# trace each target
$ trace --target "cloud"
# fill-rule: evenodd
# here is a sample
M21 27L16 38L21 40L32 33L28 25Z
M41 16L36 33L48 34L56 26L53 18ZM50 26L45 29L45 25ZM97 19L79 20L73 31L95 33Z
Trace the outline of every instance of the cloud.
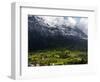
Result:
M87 34L88 28L88 18L80 17L67 17L66 15L66 18L62 16L63 17L53 16L35 16L40 18L43 20L37 19L40 21L42 22L40 23L47 24L51 27L54 27L55 29L55 25L58 26L62 25L66 25L66 28L69 27L74 28L76 27L74 26L76 26L86 34ZM65 28L59 27L57 28L62 29L64 30Z
M65 22L66 25L72 27L72 28L76 25L77 21L73 18L72 17L68 17L66 21Z
M88 32L88 18L80 18L80 20L77 26L78 26L79 30L80 28L86 35Z
M43 19L44 21L44 23L46 23L50 25L51 26L60 25L64 24L64 19L65 21L64 17L60 17L48 16L37 16Z
M43 19L44 21L44 23L46 23L50 25L51 26L60 25L64 25L74 27L76 24L76 20L75 19L71 17L67 17L67 19L63 18L65 17L61 17L47 16L37 16Z

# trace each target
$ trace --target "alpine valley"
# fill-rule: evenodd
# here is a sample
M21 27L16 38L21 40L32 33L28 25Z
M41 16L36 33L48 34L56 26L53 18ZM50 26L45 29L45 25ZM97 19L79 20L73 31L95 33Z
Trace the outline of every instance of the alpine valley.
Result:
M88 39L87 26L86 22L82 21L85 19L87 20L87 18L70 17L50 16L40 16L28 15L28 66L47 66L56 65L79 64L87 64L88 62L87 54L88 48L87 50L88 44Z

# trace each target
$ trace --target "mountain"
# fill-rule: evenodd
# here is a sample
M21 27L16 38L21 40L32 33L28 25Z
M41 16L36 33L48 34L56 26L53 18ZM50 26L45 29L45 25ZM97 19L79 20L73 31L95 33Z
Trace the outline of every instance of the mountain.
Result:
M72 49L88 50L87 49L87 36L86 32L85 34L83 30L78 27L78 25L73 26L75 27L64 25L66 24L58 24L58 23L51 25L47 22L45 22L45 21L42 17L30 15L28 17L28 37L29 51L37 50L40 49L53 48L60 47L64 47Z

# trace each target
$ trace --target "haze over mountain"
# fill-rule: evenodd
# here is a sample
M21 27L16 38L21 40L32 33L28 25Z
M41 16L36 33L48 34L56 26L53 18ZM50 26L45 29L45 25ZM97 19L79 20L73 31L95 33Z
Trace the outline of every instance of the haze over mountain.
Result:
M63 17L59 16L40 16L28 15L28 36L29 46L29 50L33 50L49 48L62 47L63 47L71 48L78 49L76 48L85 50L87 49L87 45L88 31L88 18L80 17L73 17L61 16Z

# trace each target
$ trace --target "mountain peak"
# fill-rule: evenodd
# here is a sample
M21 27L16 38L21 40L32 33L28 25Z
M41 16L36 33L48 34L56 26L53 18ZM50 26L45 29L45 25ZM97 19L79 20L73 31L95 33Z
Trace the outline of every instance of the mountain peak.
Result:
M28 17L29 19L28 20L30 24L29 25L29 29L37 31L40 31L41 35L45 34L43 35L45 35L49 34L47 35L54 35L54 36L58 34L59 35L60 34L62 36L73 36L78 37L82 39L87 39L87 31L86 24L87 26L86 22L84 23L82 23L82 20L84 21L85 19L84 20L82 19L81 18L79 23L78 24L75 20L75 18L71 17L66 17L68 18L63 17L59 17L49 16L34 16L32 15Z

